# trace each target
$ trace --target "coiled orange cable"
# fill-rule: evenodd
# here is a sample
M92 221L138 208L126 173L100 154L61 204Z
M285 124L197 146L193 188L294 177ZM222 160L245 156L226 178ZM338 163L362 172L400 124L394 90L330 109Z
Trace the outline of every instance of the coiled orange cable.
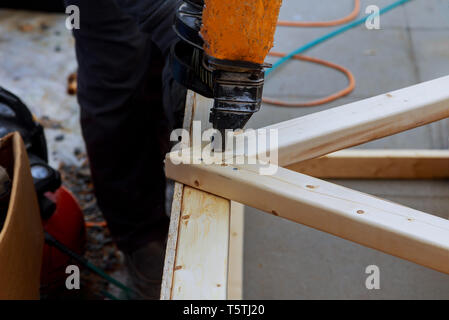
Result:
M263 98L263 102L277 106L292 107L308 107L322 105L336 100L351 93L355 89L356 81L354 75L346 68L328 61L302 55L297 55L292 58L298 60L306 61L322 65L339 71L345 74L349 83L347 87L327 97L310 101L286 101L269 98ZM343 24L354 20L359 14L361 5L359 0L354 0L354 10L347 16L343 18L329 21L307 22L283 21L278 21L278 26L293 27L328 27ZM281 57L287 56L286 54L281 52L271 51L268 56Z
M334 63L316 58L300 55L295 55L293 59L305 61L323 65L337 70L345 74L349 81L349 85L344 89L336 93L324 98L319 99L306 102L295 102L283 101L270 98L264 98L263 101L270 104L279 106L294 107L308 107L321 105L335 100L343 96L347 95L353 91L356 83L354 75L347 69ZM286 55L285 53L277 52L271 52L270 55L277 57L282 57Z
M106 227L107 225L106 221L93 222L91 221L86 221L85 224L86 227L89 228L98 227L103 228L101 227Z
M355 19L359 14L361 5L360 0L355 0L354 3L354 8L352 12L347 16L343 18L329 21L306 22L286 21L278 21L278 26L293 27L327 27L339 25L349 22Z

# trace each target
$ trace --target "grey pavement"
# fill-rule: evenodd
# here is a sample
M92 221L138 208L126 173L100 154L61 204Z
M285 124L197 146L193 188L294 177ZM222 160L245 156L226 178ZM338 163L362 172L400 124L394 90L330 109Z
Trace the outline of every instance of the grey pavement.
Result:
M350 242L319 231L271 216L251 208L246 208L245 231L244 298L252 299L449 299L449 276ZM413 0L407 4L382 16L380 30L367 30L364 26L358 27L312 49L304 54L338 63L350 69L356 77L357 86L354 92L348 96L324 106L308 108L287 108L267 106L251 120L250 126L256 128L377 95L449 74L449 0ZM338 180L333 182L449 219L449 181L372 181ZM310 100L336 91L347 85L345 77L336 71L308 63L295 61L287 64L267 80L266 95L288 100ZM447 120L439 122L367 144L357 148L414 149L447 149L449 145L449 134ZM348 14L352 10L353 0L284 0L280 18L294 20L319 20L334 19ZM290 51L336 28L304 28L300 29L279 27L276 34L276 51ZM365 267L373 264L379 266L381 277L381 290L367 290L365 286ZM390 4L394 0L362 0L362 10L372 3L380 7Z

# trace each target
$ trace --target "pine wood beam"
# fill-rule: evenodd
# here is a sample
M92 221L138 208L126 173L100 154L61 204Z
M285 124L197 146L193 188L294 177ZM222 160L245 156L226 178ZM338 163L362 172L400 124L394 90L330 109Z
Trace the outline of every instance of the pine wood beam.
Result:
M306 160L322 156L339 150L344 149L398 133L449 117L449 76L441 78L378 96L280 123L263 128L278 130L279 142L279 159L277 163L283 167ZM258 155L267 153L267 149L262 148L257 151Z
M293 164L287 167L288 169L318 178L327 179L449 179L449 150L343 150L319 158L308 160Z
M193 165L187 164L173 165L168 158L166 164L167 175L171 178L205 191L212 192L224 198L233 200L269 213L340 237L445 273L449 274L449 221L438 217L371 196L282 168L273 176L264 176L259 174L260 165Z

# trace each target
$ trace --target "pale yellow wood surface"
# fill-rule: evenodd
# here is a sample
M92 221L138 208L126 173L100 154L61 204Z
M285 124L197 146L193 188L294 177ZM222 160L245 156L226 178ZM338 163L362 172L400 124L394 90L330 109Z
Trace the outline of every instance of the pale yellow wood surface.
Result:
M278 131L279 141L279 158L277 163L283 167L306 160L322 156L346 148L391 135L449 117L449 76L423 83L403 89L327 110L266 127L267 130L273 129ZM264 154L268 151L261 147L256 154Z
M165 300L174 299L226 299L228 288L228 261L230 222L230 201L201 191L186 187L176 182L173 201L170 226L161 292L161 299ZM201 121L203 131L209 127L208 120L208 115L212 100L208 99L189 91L186 102L186 114L184 120L184 126L192 135L193 121Z
M212 192L220 196L317 229L419 264L449 274L449 221L441 218L374 197L282 168L273 176L263 176L259 174L260 165L174 165L167 159L167 173L169 177L208 192Z
M322 157L301 162L288 166L287 169L306 174L317 178L332 179L330 178L345 179L445 179L449 178L449 150L343 150Z
M172 299L227 299L227 280L230 209L230 201L189 187L185 186L182 204L178 241L173 280Z
M228 280L228 300L243 300L243 276L244 246L244 207L242 204L232 201L231 204L231 213L230 234L229 257Z
M169 230L167 241L167 245L165 259L162 283L161 288L161 300L170 300L172 288L174 267L176 256L176 249L178 238L179 226L179 222L181 211L182 199L183 195L184 185L180 183L175 183L174 192Z
M168 232L167 244L162 281L161 290L161 300L170 300L173 282L174 263L175 263L177 245L179 228L179 220L181 212L182 199L183 195L183 184L175 182L170 219L169 234ZM184 114L183 128L190 131L191 130L194 110L195 98L195 94L189 90L186 97L185 116Z

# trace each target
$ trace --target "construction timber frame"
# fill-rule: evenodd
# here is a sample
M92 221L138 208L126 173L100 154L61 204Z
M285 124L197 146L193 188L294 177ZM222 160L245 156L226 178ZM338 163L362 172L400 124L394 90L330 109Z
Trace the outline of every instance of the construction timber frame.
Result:
M342 150L449 117L449 76L400 90L273 125L266 129L277 129L279 134L278 165L277 173L271 176L259 174L260 165L239 165L173 164L168 156L166 160L166 175L176 181L161 295L161 299L242 299L243 227L243 204L256 208L279 217L311 227L444 273L449 274L449 220L441 218L327 182L318 178L409 179L449 179L449 150ZM184 128L191 129L192 120L200 120L206 125L212 101L189 91L187 98ZM257 150L257 156L268 150Z

